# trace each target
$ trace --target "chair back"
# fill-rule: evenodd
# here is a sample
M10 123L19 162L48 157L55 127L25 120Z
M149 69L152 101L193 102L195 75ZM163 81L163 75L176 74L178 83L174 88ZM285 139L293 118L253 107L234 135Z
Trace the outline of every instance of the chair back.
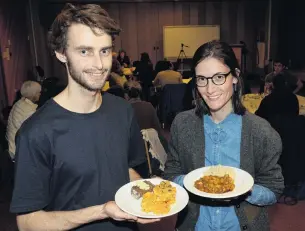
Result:
M157 175L162 175L160 174L164 171L164 167L167 157L167 155L165 150L159 138L158 134L156 130L152 128L148 129L145 129L141 130L142 135L145 146L146 157L148 166L148 171L150 176Z
M186 89L187 85L183 83L181 84L168 84L164 86L161 94L160 109L160 119L162 124L171 124L171 123L176 115L184 110L184 104Z

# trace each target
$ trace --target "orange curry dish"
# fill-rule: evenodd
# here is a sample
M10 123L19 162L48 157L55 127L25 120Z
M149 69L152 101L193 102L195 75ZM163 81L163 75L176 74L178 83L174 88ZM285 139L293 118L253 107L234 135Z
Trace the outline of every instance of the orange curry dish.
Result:
M212 193L219 194L228 192L233 191L235 187L233 178L231 177L227 174L223 175L225 176L217 176L209 175L201 177L199 180L195 181L195 182L194 186L199 190L208 193Z

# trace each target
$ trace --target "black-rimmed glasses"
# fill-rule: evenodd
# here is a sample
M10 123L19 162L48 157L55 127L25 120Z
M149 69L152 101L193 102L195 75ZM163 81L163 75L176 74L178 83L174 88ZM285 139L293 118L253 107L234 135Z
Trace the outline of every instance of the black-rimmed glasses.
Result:
M226 81L227 78L231 72L230 70L228 73L218 73L214 75L211 77L199 76L201 75L196 76L196 85L200 87L204 87L207 86L209 78L214 83L212 84L219 85L223 85Z

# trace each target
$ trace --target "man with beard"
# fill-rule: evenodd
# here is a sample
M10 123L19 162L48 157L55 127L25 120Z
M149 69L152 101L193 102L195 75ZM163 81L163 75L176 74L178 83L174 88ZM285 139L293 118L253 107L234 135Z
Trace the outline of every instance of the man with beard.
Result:
M25 122L21 129L17 138L15 186L11 206L11 212L17 213L17 221L19 229L25 231L44 231L67 230L98 231L105 230L109 231L136 230L136 221L143 224L158 221L137 218L120 210L113 200L116 192L121 186L140 177L133 168L145 162L145 155L142 138L131 106L122 99L106 94L101 95L100 91L104 84L111 68L112 58L112 37L120 31L119 27L100 6L93 4L77 6L68 3L52 24L49 34L49 42L58 60L64 64L67 70L68 85L61 93L50 100Z

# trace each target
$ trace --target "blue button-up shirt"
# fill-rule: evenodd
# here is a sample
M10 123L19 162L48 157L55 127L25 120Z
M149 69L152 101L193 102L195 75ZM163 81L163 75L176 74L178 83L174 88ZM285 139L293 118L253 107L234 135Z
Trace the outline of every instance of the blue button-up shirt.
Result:
M204 117L205 152L205 166L218 165L224 165L240 168L240 148L242 124L242 117L235 114L230 114L221 122L217 124L213 122L210 116L206 115ZM226 207L222 207L200 206L200 214L194 230L198 231L202 230L207 231L240 231L240 227L238 219L235 212L234 206ZM246 199L250 203L258 205L265 205L274 203L276 200L274 193L268 189L262 186L254 185L251 196ZM175 178L175 182L181 185L183 185L184 174Z

